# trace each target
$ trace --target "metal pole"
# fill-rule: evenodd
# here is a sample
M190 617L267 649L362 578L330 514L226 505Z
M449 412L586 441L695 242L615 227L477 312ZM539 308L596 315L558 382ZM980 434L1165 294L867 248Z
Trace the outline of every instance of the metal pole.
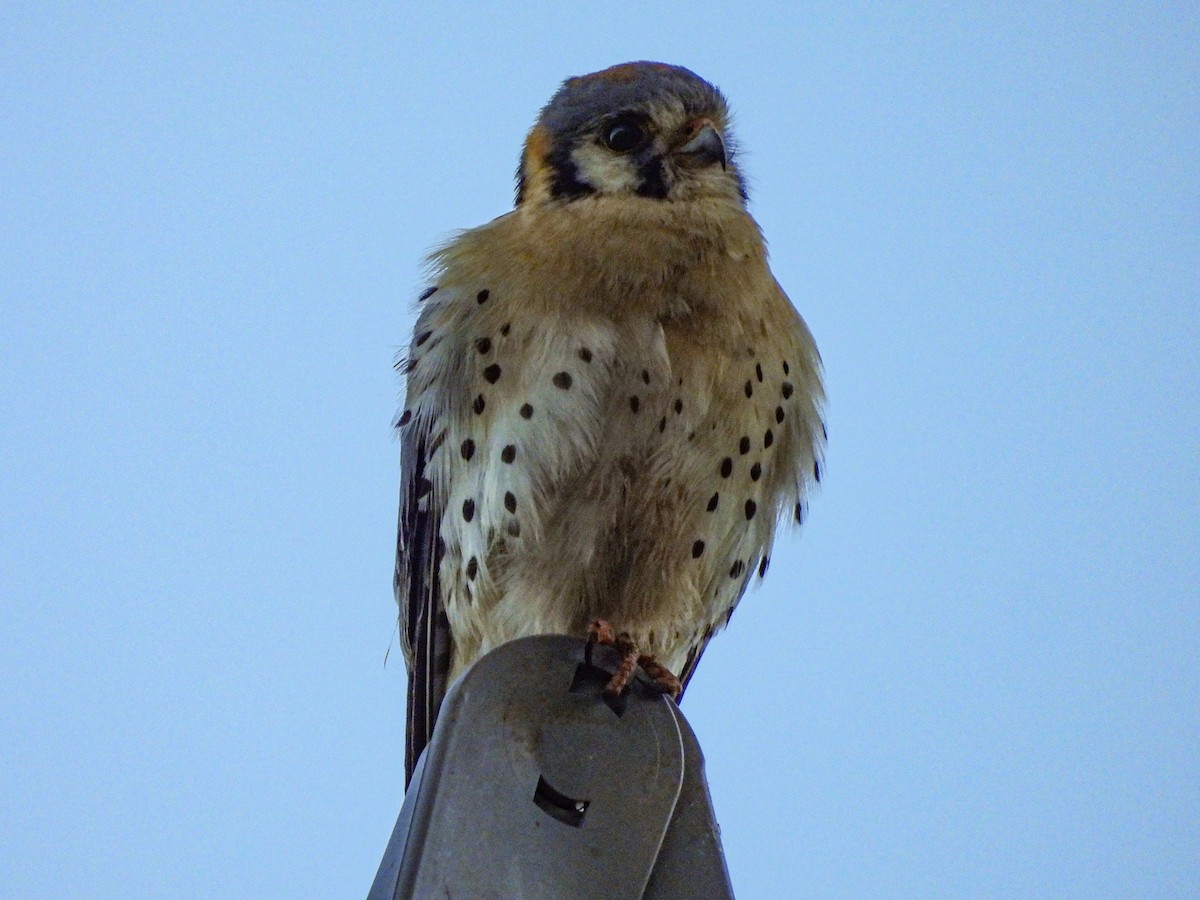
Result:
M584 641L563 636L541 636L509 642L481 659L447 692L432 740L415 773L368 899L442 898L548 900L707 900L733 897L703 771L703 759L694 735L674 703L640 681L614 702L600 693L618 659L609 647L594 647L594 667L584 663Z

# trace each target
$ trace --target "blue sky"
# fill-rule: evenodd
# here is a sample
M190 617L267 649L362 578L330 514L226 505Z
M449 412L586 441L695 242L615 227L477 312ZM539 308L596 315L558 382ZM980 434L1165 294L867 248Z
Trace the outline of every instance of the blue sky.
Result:
M523 5L518 9L360 5L335 11L271 4L73 5L7 3L0 15L0 582L0 880L8 897L355 897L365 895L401 802L404 669L393 643L392 563L398 449L388 430L399 392L390 361L409 333L423 255L446 236L508 210L520 141L561 79L641 57L686 65L724 88L734 107L756 214L771 243L774 270L816 335L828 370L830 445L826 478L803 533L784 536L768 578L706 655L683 707L701 739L738 897L1182 896L1200 883L1200 23L1195 6L762 4L751 16L729 4Z

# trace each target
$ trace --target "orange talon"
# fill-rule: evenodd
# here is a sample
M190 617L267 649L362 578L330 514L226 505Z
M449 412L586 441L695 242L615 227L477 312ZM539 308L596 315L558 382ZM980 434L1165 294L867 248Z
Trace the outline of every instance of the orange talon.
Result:
M606 620L597 618L592 620L588 626L588 639L589 643L597 643L603 645L615 645L616 641L616 635L610 623Z
M614 647L622 656L621 662L604 689L604 693L610 697L618 696L626 690L636 668L640 666L650 680L659 690L675 699L681 694L680 680L666 667L657 661L652 655L640 653L636 643L628 633L616 634L611 624L606 620L598 618L592 620L587 627L587 645L585 649L585 661L590 665L593 645L599 644Z
M625 632L616 637L615 648L622 653L622 659L616 671L604 689L604 693L610 697L616 697L625 691L636 667L638 665L639 653L637 646Z
M673 699L677 700L682 690L681 682L668 668L649 655L643 655L638 657L638 664L654 684Z

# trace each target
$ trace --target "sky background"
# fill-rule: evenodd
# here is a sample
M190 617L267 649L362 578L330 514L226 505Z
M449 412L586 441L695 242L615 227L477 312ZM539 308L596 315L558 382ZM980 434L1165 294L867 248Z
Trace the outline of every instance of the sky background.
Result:
M363 897L401 805L404 667L395 642L391 585L399 449L389 430L400 390L390 364L411 330L424 253L451 234L506 212L523 134L563 78L636 58L684 64L722 87L734 105L755 214L770 240L774 271L817 337L827 368L830 440L826 476L804 531L781 537L770 574L708 651L683 706L702 744L738 897L1184 897L1200 884L1200 19L1196 4L871 5L763 3L751 14L718 3L439 5L110 4L5 3L0 14L0 879L5 897Z

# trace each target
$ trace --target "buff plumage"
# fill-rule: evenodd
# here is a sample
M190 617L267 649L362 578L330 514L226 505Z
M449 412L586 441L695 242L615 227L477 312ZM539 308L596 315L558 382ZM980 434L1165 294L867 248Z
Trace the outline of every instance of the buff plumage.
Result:
M748 212L724 99L716 89L684 68L634 62L566 82L543 111L525 144L514 211L458 237L434 256L435 285L424 293L407 358L405 406L398 421L403 449L396 587L409 672L409 772L430 734L448 682L481 655L504 641L539 633L583 634L594 617L613 622L686 682L710 637L725 625L753 574L764 574L778 521L800 510L811 482L819 478L824 439L819 356L810 334L771 274L761 233Z

